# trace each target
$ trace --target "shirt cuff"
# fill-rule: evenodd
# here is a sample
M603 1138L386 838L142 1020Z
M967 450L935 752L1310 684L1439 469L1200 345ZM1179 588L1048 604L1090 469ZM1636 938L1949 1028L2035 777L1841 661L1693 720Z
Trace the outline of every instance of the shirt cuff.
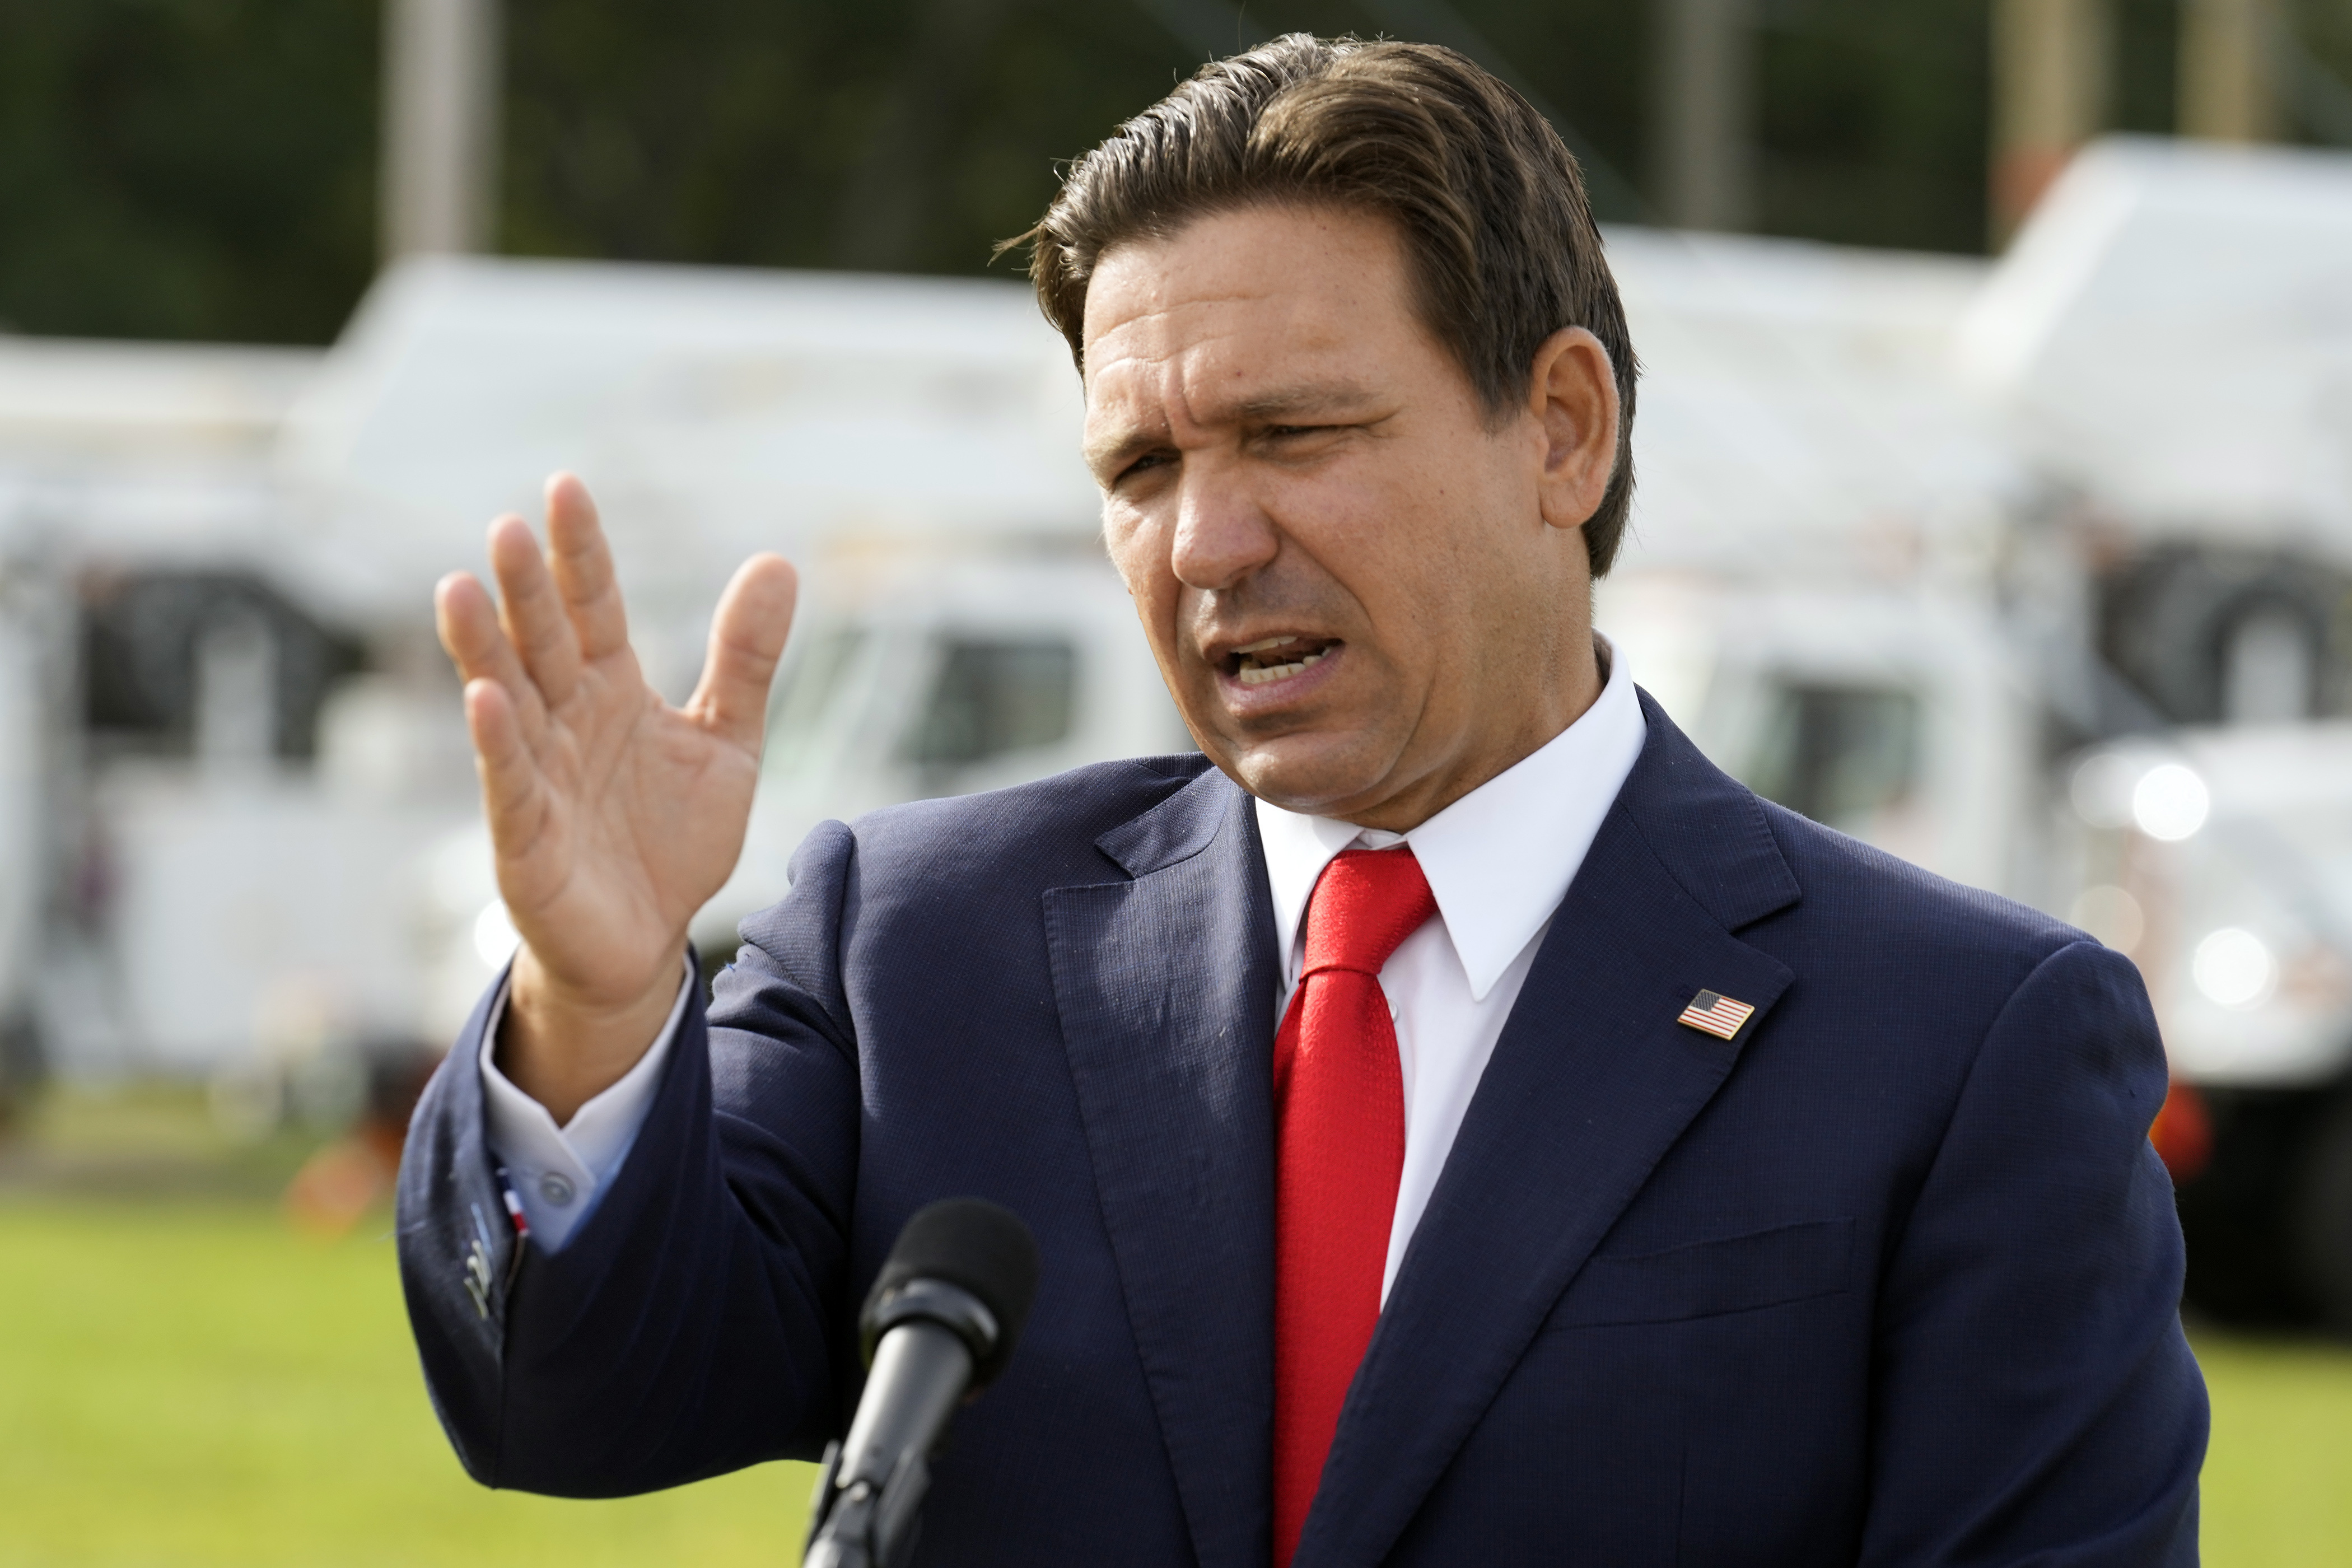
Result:
M593 1211L598 1197L621 1168L651 1108L660 1081L661 1068L682 1019L698 972L689 957L671 1014L647 1050L624 1077L581 1106L569 1123L559 1129L548 1110L511 1082L494 1063L495 1046L508 1000L510 979L502 979L484 1031L479 1057L488 1147L499 1163L509 1189L520 1203L531 1239L544 1251L558 1251Z

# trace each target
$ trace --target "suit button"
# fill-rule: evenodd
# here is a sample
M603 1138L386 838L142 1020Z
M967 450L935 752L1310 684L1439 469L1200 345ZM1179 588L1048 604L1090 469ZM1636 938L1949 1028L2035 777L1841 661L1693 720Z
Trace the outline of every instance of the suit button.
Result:
M539 1187L541 1197L551 1205L561 1207L570 1205L576 1194L572 1183L561 1173L550 1172L541 1176Z

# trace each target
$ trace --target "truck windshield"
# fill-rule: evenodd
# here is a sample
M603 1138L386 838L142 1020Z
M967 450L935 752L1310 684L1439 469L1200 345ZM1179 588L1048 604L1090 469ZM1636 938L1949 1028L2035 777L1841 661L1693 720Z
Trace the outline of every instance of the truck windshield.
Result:
M1076 653L1071 643L1062 639L989 640L956 638L941 643L938 673L929 699L906 738L901 752L907 761L927 768L943 769L967 766L1003 753L1055 744L1069 737L1074 719Z
M1775 696L1747 781L1758 793L1815 821L1867 838L1885 816L1907 805L1916 783L1919 706L1916 694L1901 688L1790 684L1782 685Z

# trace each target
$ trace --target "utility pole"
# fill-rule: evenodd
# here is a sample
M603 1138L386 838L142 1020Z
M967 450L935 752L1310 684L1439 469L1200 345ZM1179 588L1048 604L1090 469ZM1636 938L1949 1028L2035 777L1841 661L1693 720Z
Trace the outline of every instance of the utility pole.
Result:
M1755 0L1656 0L1654 14L1652 100L1653 183L1658 208L1667 223L1682 227L1728 231L1750 228L1756 221L1754 153L1757 92Z
M2181 135L2239 142L2272 140L2279 134L2274 60L2274 30L2284 26L2274 0L2182 0L2178 65L2178 126Z
M501 73L499 0L384 0L382 152L380 177L380 250L386 262L411 254L478 252L490 247L494 236Z
M2112 41L2106 0L1993 0L1994 149L1989 195L1994 241L2005 243L2081 144L2105 127Z

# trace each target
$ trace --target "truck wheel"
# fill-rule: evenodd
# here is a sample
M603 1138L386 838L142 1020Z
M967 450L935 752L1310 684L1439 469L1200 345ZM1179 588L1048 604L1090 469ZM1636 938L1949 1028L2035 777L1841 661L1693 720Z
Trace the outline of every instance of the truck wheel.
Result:
M2335 1106L2331 1099L2309 1090L2211 1089L2204 1093L2212 1137L2210 1159L2203 1170L2180 1181L2176 1200L2187 1247L2186 1305L2197 1314L2221 1323L2244 1328L2308 1326L2316 1311L2302 1269L2298 1217L2312 1163L2308 1155Z
M2337 1334L2352 1338L2352 1096L2340 1099L2314 1131L2297 1208L2294 1237L2300 1270L2327 1326Z

